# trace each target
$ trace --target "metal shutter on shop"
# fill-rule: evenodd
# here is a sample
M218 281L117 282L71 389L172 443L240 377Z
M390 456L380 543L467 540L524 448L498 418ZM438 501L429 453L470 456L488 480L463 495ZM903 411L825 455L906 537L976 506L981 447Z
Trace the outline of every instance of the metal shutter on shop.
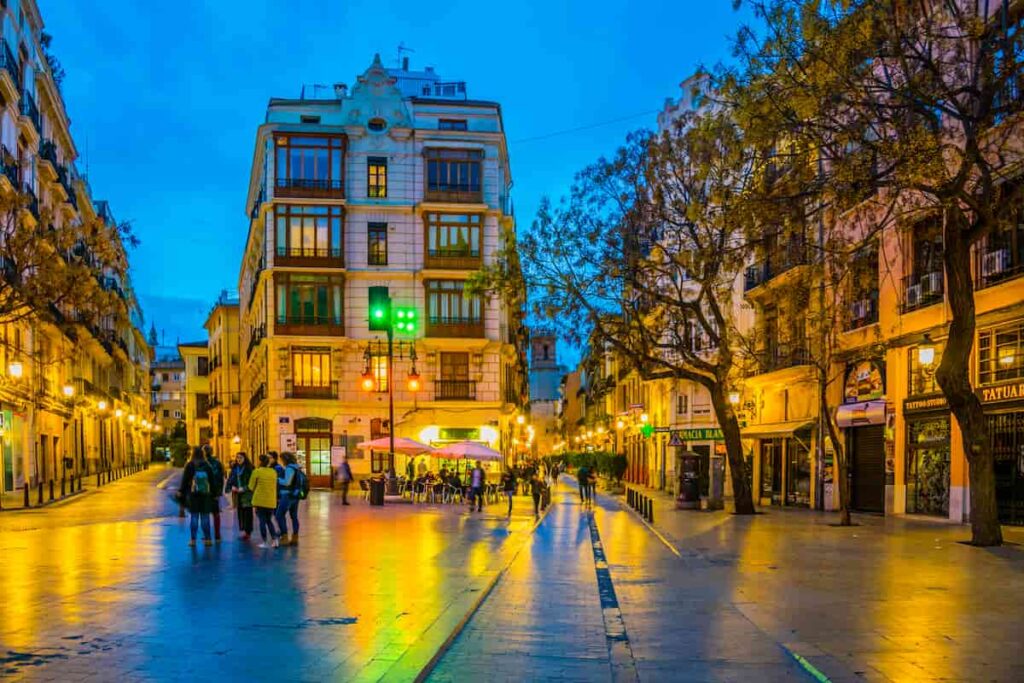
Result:
M858 510L872 512L884 512L885 472L884 428L880 425L852 429L850 461L851 467L851 508Z

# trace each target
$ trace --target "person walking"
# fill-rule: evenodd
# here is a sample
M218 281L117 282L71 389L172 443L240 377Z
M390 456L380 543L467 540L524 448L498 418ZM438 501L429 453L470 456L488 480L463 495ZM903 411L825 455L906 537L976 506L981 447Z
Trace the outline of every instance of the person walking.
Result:
M253 470L247 486L252 496L252 504L258 518L261 538L260 548L279 547L278 532L274 527L273 517L277 504L277 494L278 478L275 470L270 466L271 460L268 454L260 454L259 459L259 467ZM268 534L271 540L268 545Z
M210 508L213 524L213 534L215 542L221 542L221 526L220 503L225 484L224 468L222 464L213 452L210 444L204 444L203 451L212 474Z
M253 531L253 518L252 495L248 488L248 483L253 471L253 467L245 452L239 452L236 456L225 486L225 491L231 493L236 512L238 526L242 540L249 540Z
M203 449L197 446L193 450L190 460L185 466L178 494L178 499L185 502L191 515L190 524L190 546L195 547L198 528L201 524L204 545L211 546L209 511L210 513L213 474L207 462Z
M338 478L341 485L342 505L346 506L350 505L347 498L348 494L348 490L353 478L351 468L347 460L347 456L343 456L342 460L338 467Z
M589 469L584 465L580 465L577 469L577 477L579 488L580 503L585 505L587 503L589 492Z
M476 503L476 512L482 511L484 485L486 476L479 460L477 460L474 467L470 473L470 485L471 489L470 506L471 512L475 499Z
M277 508L275 514L282 545L298 545L299 522L297 513L299 502L300 471L295 455L289 452L281 453L281 458L284 462L284 474L278 479L279 491ZM289 538L287 524L287 517L291 517L292 525L292 533Z
M505 471L502 476L502 489L503 493L507 499L507 517L510 519L513 505L513 500L516 490L517 485L515 476L512 471Z
M596 499L597 473L588 469L587 484L588 487L587 496L588 503L592 506Z
M543 491L543 483L535 471L531 476L529 483L531 495L533 499L535 517L539 517L540 503Z

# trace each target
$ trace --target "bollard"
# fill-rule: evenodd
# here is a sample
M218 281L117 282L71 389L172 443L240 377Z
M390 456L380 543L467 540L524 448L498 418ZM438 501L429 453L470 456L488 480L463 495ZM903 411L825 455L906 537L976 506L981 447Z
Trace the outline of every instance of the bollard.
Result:
M38 497L37 501L38 505L42 505L43 501L43 484L42 480L39 480L38 485Z
M101 487L102 485L102 474L98 469L97 474L97 487Z
M29 485L27 481L24 484L24 508L30 508L29 491Z
M61 498L64 498L66 495L66 481L65 476L62 476L61 483Z
M50 478L49 483L49 499L51 502L55 499L54 492L54 480Z

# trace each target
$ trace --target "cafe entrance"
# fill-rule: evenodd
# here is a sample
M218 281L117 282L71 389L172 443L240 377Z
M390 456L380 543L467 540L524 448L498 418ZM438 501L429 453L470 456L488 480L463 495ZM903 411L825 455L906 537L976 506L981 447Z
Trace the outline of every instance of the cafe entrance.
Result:
M330 421L322 418L304 418L295 421L296 439L296 455L309 479L310 487L321 488L331 488L331 448L332 438Z

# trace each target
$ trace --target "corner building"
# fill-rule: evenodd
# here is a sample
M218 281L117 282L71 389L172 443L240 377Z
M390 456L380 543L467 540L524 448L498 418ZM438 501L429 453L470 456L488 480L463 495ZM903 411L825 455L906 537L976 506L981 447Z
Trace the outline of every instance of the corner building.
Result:
M517 379L525 371L511 341L517 316L497 298L473 298L464 291L466 279L483 265L493 263L500 245L515 238L510 199L511 177L500 105L467 98L465 82L444 82L433 70L385 69L378 56L351 90L339 83L329 98L272 99L257 135L248 195L250 227L239 278L241 355L241 434L244 448L256 454L275 449L299 452L314 486L330 486L333 467L346 451L355 474L369 474L387 468L387 454L368 454L354 447L363 440L394 434L432 444L471 439L502 449L515 404L523 402ZM420 322L415 335L396 334L393 368L387 364L385 334L368 330L368 298L386 290L395 307L414 308ZM388 383L395 381L395 426L388 421ZM407 379L414 366L421 379L419 391L409 391ZM373 391L361 389L363 373L373 373Z

